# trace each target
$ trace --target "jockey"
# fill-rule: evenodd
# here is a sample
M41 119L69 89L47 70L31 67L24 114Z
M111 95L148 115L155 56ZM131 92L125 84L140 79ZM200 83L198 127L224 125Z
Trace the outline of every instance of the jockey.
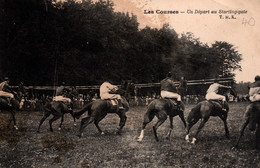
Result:
M57 87L56 91L56 95L53 99L53 101L61 101L68 105L68 110L70 111L72 110L72 106L73 106L72 102L70 98L66 97L67 93L71 91L63 85L66 85L64 84L66 83L62 82L61 86Z
M107 81L105 81L100 87L100 97L102 100L111 99L117 99L118 101L119 108L120 110L124 109L123 105L122 104L122 99L120 95L118 94L113 94L110 92L114 92L118 90L118 87L114 85L113 85Z
M11 92L10 94L11 89L9 85L9 78L7 77L5 77L3 82L1 83L0 84L0 96L8 98L7 99L9 107L10 105L11 107L11 99L14 99L14 96ZM8 91L10 92L7 92Z
M256 126L255 127L256 123L256 111L252 109L254 108L253 102L255 102L260 101L260 77L258 74L255 78L255 82L250 86L249 95L250 96L249 99L252 103L249 105L248 105L245 113L244 116L244 117L247 121L250 116L249 125L249 129L253 131L254 131Z
M172 74L170 71L167 75L167 77L165 79L161 80L160 85L161 83L161 97L164 98L176 98L177 100L178 109L181 107L179 107L181 103L181 97L178 93L177 95L177 87L172 76Z
M219 88L231 88L230 86L226 86L219 84L219 83L218 79L215 79L213 84L211 84L207 91L206 97L205 95L206 100L222 100L223 104L222 102L222 110L226 111L225 107L224 106L224 105L226 101L226 97L222 95L218 94L217 94L219 90Z
M250 86L249 95L250 97L249 98L251 102L253 102L260 101L260 77L258 74L255 78L255 82Z

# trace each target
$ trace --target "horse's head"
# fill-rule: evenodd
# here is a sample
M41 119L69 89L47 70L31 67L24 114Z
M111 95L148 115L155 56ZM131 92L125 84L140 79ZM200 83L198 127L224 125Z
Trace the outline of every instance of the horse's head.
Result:
M221 88L218 93L225 96L227 99L228 101L228 97L231 95L235 97L237 97L237 95L236 91L232 88Z
M122 96L126 97L127 100L129 100L130 96L134 96L135 94L135 86L133 82L131 81L133 80L123 80L121 83L120 88L119 86L118 94L122 95Z

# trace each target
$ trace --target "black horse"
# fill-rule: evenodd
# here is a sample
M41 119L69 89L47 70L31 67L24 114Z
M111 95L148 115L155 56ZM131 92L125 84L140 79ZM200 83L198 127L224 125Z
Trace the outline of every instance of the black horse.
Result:
M151 122L153 119L155 115L158 119L157 123L153 126L153 130L156 142L157 141L159 141L157 134L157 131L156 131L160 125L164 123L167 118L167 116L169 116L170 124L170 129L166 137L168 139L170 138L171 132L173 128L173 117L177 116L178 115L181 119L183 123L185 128L186 128L186 122L184 118L184 105L185 104L181 103L181 107L179 110L177 107L177 103L172 100L168 99L155 99L148 105L146 113L144 115L144 119L142 128L139 138L138 136L138 141L141 142L144 136L144 130L147 124Z
M243 124L241 128L239 137L234 147L235 148L237 148L241 138L243 136L244 132L244 131L247 126L251 121L249 120L254 120L257 125L255 133L256 139L256 144L255 142L256 148L256 149L260 149L260 102L255 102L248 105L246 111L249 116L244 116L245 119ZM255 128L252 129L252 130L253 131Z
M120 134L122 129L125 125L127 119L126 114L126 113L129 109L129 104L127 100L123 95L128 95L128 93L126 93L130 90L123 90L121 85L121 88L115 92L113 93L120 94L122 98L122 102L124 109L119 109L118 105L113 104L110 100L106 100L98 99L88 104L80 110L76 112L74 112L74 117L79 118L83 114L88 111L88 116L84 118L81 120L81 124L79 132L79 137L83 136L83 131L85 127L93 122L101 134L105 134L104 133L98 125L101 120L105 118L105 116L109 113L115 113L120 117L120 121L117 133ZM129 86L128 86L128 88L134 88ZM134 84L129 84L132 85Z
M27 93L22 83L21 83L18 88L17 92L10 88L7 90L6 91L10 93L14 94L14 99L11 99L11 107L8 103L8 100L6 98L0 97L0 110L2 111L6 111L10 113L12 117L8 125L8 128L11 123L12 120L14 124L13 128L17 130L19 128L16 125L16 119L15 117L16 111L22 110L21 109L23 105L24 100L24 96L27 96Z
M53 132L52 123L60 118L61 118L61 122L59 126L59 130L61 130L61 127L64 120L64 114L69 113L70 113L74 120L74 124L76 122L75 118L72 113L74 112L70 110L68 110L68 105L61 101L51 101L49 102L48 102L43 106L44 114L43 118L40 121L40 123L37 130L38 134L40 132L40 128L44 121L52 114L53 116L54 117L49 120L50 131ZM78 96L78 93L76 89L75 88L71 88L70 92L67 93L65 97L69 97L72 101L73 99L73 98Z
M189 142L189 138L190 130L193 126L194 125L201 119L201 122L193 138L191 143L194 144L195 144L196 141L199 133L202 129L207 121L209 120L210 116L218 116L224 122L225 132L226 137L229 138L229 131L227 125L227 118L229 110L229 105L228 107L227 101L224 105L226 111L222 110L222 102L216 101L211 101L213 100L207 101L209 100L205 100L201 102L200 102L193 108L191 110L187 118L188 125L187 128L187 133L185 139L188 143ZM236 96L236 92L232 89L222 89L220 92L227 97L230 94L234 96Z

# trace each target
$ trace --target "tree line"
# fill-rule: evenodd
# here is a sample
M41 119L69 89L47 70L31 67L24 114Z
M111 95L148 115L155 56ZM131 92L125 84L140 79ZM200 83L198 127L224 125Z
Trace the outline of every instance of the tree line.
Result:
M54 0L6 0L1 2L0 43L0 78L8 75L14 85L21 82L27 85L56 85L63 82L69 85L93 85L100 84L105 80L109 80L118 85L122 79L131 79L136 83L159 82L170 70L178 78L184 76L188 79L200 79L215 78L216 76L229 77L234 76L233 71L241 68L239 64L242 58L235 46L223 41L216 41L210 46L202 42L191 33L177 34L173 28L166 24L160 29L148 27L140 28L138 23L137 16L132 13L115 12L113 3L109 0L105 1L101 0L94 2L87 0L80 2L73 0L58 2Z

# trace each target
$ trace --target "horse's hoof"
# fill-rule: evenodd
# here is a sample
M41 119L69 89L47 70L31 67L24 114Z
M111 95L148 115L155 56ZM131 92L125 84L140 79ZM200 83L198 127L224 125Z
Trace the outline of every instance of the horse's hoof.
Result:
M78 136L80 139L83 135L84 134L78 134Z
M18 127L16 126L13 127L15 128L13 129L18 130Z
M61 131L61 128L58 128L58 131Z
M234 146L230 149L235 150L237 150L237 148L238 147Z
M170 140L170 137L168 136L166 136L165 139Z
M142 142L142 140L143 139L139 138L138 137L137 142Z
M185 138L186 142L189 142L189 135L186 135Z
M193 138L191 144L195 144L195 143L197 139L195 138Z
M76 122L75 124L74 122L74 126L77 126Z
M101 135L105 135L105 133L103 132L101 132Z

